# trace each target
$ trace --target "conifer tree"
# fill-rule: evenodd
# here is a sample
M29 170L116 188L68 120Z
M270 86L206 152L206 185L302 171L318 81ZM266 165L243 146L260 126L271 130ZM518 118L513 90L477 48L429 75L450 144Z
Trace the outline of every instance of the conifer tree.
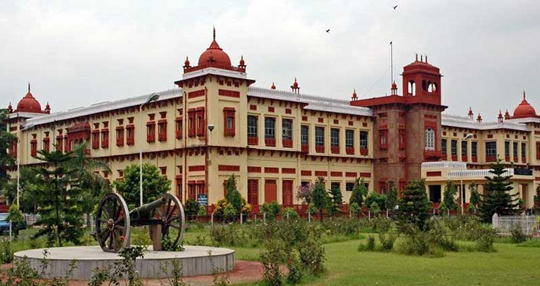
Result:
M445 206L448 213L448 216L450 211L457 211L459 207L457 203L455 201L455 197L457 193L457 188L454 182L450 180L449 182L448 180L443 193L444 198L443 199L444 206Z
M328 199L328 194L325 189L324 179L323 178L319 178L315 185L313 192L313 202L314 206L319 212L320 221L322 222L323 220L323 214L324 210L328 204L329 198Z
M329 191L329 199L328 210L328 214L332 216L338 213L339 213L339 207L342 205L343 201L343 196L341 191L338 187L334 186Z
M485 186L485 191L482 196L483 200L480 206L480 216L484 222L492 222L492 216L496 213L500 216L511 215L515 213L515 210L518 205L517 193L513 194L509 193L514 189L511 185L510 178L513 176L504 175L506 171L501 160L497 158L497 161L491 165L491 169L489 172L494 176L486 176L487 183Z
M236 211L237 215L238 214L242 211L242 198L240 193L237 188L236 184L236 180L234 175L233 175L228 178L228 179L226 183L226 197L228 204L232 205Z
M388 192L386 197L386 201L385 206L386 204L387 213L389 212L393 213L396 205L398 204L398 192L396 187L393 181L388 181L387 185L389 186Z
M475 214L479 208L482 200L480 195L478 192L478 185L474 183L472 183L471 185L470 183L469 189L471 194L470 199L470 205L474 210Z
M424 229L425 224L429 217L429 212L431 208L431 203L428 199L424 180L413 180L408 183L406 190L403 193L402 197L399 201L399 208L398 212L399 218L402 223L412 223L417 225L420 229Z
M363 203L364 203L364 199L367 195L368 191L365 183L363 178L357 178L353 187L352 193L349 202L350 205L354 204L352 203L357 203L360 208L361 208Z

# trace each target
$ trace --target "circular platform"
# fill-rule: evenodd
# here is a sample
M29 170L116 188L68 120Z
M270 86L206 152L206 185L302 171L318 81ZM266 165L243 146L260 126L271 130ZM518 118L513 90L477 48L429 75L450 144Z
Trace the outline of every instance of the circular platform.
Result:
M180 252L157 251L153 251L151 247L144 254L144 258L138 258L136 261L136 269L142 278L162 278L169 277L173 268L172 261L177 260L182 267L183 275L188 276L207 275L205 274L219 273L231 271L234 267L234 250L223 248L200 246L184 246L185 250ZM75 260L77 268L73 271L72 279L77 280L90 280L92 276L92 270L96 268L102 269L111 266L116 262L123 260L115 253L109 253L105 252L98 246L84 246L80 247L70 247L48 248L47 264L49 264L44 278L64 277L69 268L72 261ZM15 252L15 260L27 259L33 269L41 272L43 256L43 249L35 249Z

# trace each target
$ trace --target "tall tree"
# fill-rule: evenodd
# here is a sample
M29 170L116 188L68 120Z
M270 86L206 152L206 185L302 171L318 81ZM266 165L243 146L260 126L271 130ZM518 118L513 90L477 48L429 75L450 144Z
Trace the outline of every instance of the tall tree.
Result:
M91 222L91 215L96 209L99 202L105 193L112 191L111 185L98 173L101 171L111 172L110 168L105 162L93 159L88 157L85 152L86 148L86 143L84 143L76 146L73 152L73 157L69 162L69 168L74 171L71 173L72 179L76 182L71 185L78 187L81 191L83 212L87 215L87 225L90 226Z
M60 246L65 242L72 242L79 245L80 239L83 235L82 222L82 214L80 189L76 187L72 187L74 171L68 167L69 163L72 158L72 152L63 153L56 151L48 153L43 150L39 150L37 158L45 163L45 167L37 169L43 188L39 188L36 198L40 207L38 211L40 218L37 224L45 226L36 233L36 237L46 235L50 244L55 242Z
M9 181L9 176L7 173L7 167L13 166L15 163L15 159L11 155L7 153L7 149L17 140L16 136L15 136L7 131L7 126L6 121L8 113L6 109L0 109L0 171L0 189L3 189L5 184Z
M319 216L321 223L323 220L323 214L324 210L327 206L329 201L328 194L325 189L325 185L324 180L323 178L318 178L313 191L313 202L314 206L319 212Z
M40 175L35 168L20 168L20 210L26 213L36 213L38 205L38 200L36 200L39 190L43 188L42 181ZM12 178L5 186L2 191L2 195L4 195L8 201L10 205L15 203L16 198L17 194L17 182L16 178Z
M143 202L148 203L154 201L161 195L168 192L170 189L171 182L161 175L160 170L154 165L148 163L142 164L143 178ZM129 209L132 209L138 207L140 203L140 179L139 164L133 164L128 166L124 170L124 176L123 180L114 182L114 184L118 193L120 193L124 198Z
M398 191L393 181L390 181L387 183L389 187L388 192L386 197L386 201L385 206L386 204L387 214L389 212L393 213L395 208L398 203Z
M473 183L469 185L469 189L471 194L470 199L470 204L474 210L475 214L478 209L479 209L482 199L478 191L478 185L475 183Z
M443 194L443 202L448 212L453 211L457 211L459 207L455 200L456 200L455 197L457 193L457 187L454 182L455 181L449 180L446 185Z
M228 204L232 205L238 215L241 212L242 208L242 198L240 193L237 188L235 175L231 175L228 179L226 183L226 197Z
M363 178L356 178L355 182L349 202L350 205L354 204L352 203L357 203L360 208L361 208L365 198L367 195L368 191L365 183Z
M480 216L484 222L492 222L492 216L496 213L500 216L511 215L515 213L515 210L518 205L518 194L509 194L514 189L511 185L510 178L513 176L505 175L506 171L501 159L498 158L496 162L491 165L491 169L489 172L494 176L486 176L487 183L485 186L485 191L482 196L483 200L480 206Z
M329 200L328 203L328 214L332 216L340 212L340 210L339 209L343 202L343 196L341 191L339 187L335 186L332 186L328 193Z
M403 192L403 196L399 201L399 206L398 215L401 222L408 223L413 223L417 225L420 229L424 229L425 224L429 217L429 212L431 208L431 203L428 199L424 180L413 180L408 183L406 190Z

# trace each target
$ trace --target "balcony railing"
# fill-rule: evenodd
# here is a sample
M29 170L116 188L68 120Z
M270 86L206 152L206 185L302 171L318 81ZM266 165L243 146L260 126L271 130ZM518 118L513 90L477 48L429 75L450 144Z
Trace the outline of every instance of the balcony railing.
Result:
M516 168L512 170L514 170L514 174L517 175L527 176L531 176L533 175L533 171L532 169L520 168Z
M441 168L458 169L463 170L461 169L466 169L467 164L464 162L459 162L443 161L439 161L437 162L423 162L421 166L421 168L426 169L436 169Z
M461 178L478 177L482 178L487 176L490 177L495 175L491 173L490 174L490 169L482 169L480 170L450 170L448 173L448 178ZM509 176L513 176L514 174L514 169L504 169L505 171L502 175Z

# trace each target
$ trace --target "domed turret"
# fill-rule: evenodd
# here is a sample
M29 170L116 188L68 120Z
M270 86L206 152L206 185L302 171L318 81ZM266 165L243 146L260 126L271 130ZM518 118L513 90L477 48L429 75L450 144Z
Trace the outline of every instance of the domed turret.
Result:
M523 98L522 102L518 105L514 111L514 113L512 118L519 118L536 117L537 115L535 109L530 105L526 99L526 94L524 90L523 93Z
M30 83L28 83L28 91L26 95L18 102L16 112L21 112L38 113L42 113L41 105L40 104L33 96L31 92Z
M216 33L214 27L213 34L213 40L211 44L207 50L200 55L198 62L198 66L214 66L218 67L231 68L231 62L228 54L224 52L216 41Z

